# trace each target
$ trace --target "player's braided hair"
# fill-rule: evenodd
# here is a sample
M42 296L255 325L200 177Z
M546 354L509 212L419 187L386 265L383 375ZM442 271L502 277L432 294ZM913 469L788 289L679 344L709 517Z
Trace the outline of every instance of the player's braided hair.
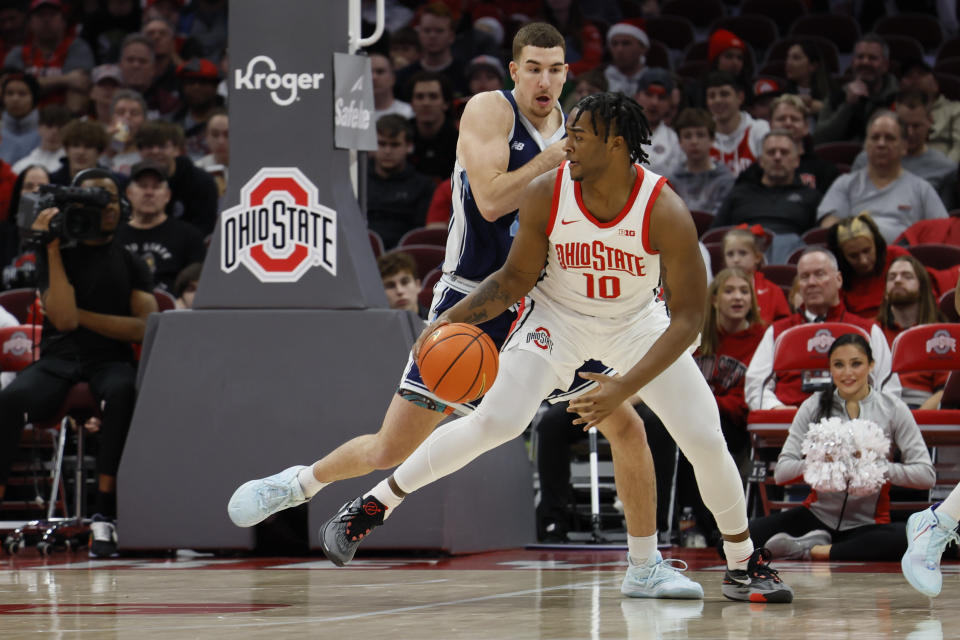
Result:
M585 96L574 106L579 110L572 124L576 123L585 112L591 112L594 131L598 136L602 133L604 141L608 141L611 131L624 138L632 162L644 163L648 159L642 145L650 145L650 127L642 107L632 98L617 92L607 92Z

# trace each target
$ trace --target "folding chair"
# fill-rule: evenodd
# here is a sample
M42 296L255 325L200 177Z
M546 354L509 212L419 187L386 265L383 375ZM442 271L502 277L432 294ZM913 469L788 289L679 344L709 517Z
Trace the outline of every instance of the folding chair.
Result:
M823 371L829 369L828 354L830 346L837 337L850 333L857 333L869 341L870 335L860 327L845 323L826 322L804 324L789 328L782 332L775 340L772 371L763 384L764 390L780 374L802 371ZM771 509L780 509L792 503L770 500L766 488L772 481L772 471L775 461L759 459L759 450L774 447L779 448L785 440L797 410L761 409L750 411L747 418L747 429L751 439L751 458L752 468L747 489L748 506L752 485L756 485L764 515L769 515Z

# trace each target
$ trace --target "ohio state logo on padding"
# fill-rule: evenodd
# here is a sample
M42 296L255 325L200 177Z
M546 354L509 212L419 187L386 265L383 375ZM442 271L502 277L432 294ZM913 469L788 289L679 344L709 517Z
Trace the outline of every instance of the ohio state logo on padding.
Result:
M243 263L262 283L297 282L311 267L321 267L335 277L337 262L337 215L335 210L320 204L317 189L298 168L263 168L241 189L240 204L224 211L221 216L221 267L225 273L230 273Z
M956 351L956 340L951 335L949 331L941 329L936 331L931 338L926 341L926 352L929 353L933 352L940 355L944 355L948 353Z
M5 354L10 354L14 356L21 356L29 352L33 347L33 342L23 331L16 331L2 344L2 352Z
M808 340L807 347L808 352L813 351L820 353L827 353L835 338L829 329L819 329L813 337Z

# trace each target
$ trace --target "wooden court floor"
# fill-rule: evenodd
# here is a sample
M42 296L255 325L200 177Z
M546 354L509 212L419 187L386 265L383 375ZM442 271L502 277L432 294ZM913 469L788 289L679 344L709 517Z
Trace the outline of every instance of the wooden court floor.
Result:
M900 576L898 563L857 564L780 563L776 565L798 595L790 605L764 605L729 602L719 594L722 570L714 551L671 550L664 554L685 559L691 566L691 576L704 584L705 601L632 600L622 597L618 589L625 567L624 551L592 549L586 550L521 550L432 559L399 556L358 558L349 568L338 569L321 557L291 558L218 558L190 553L167 559L138 558L92 561L80 554L59 553L44 559L29 551L16 557L0 556L0 638L95 638L100 639L219 638L452 639L615 639L646 640L684 638L761 639L838 638L932 640L960 637L960 564L946 564L943 594L932 600L915 593Z

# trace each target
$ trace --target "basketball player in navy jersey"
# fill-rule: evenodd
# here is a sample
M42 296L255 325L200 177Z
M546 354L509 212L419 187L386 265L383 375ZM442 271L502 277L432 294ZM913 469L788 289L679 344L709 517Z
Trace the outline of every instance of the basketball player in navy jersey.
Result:
M660 176L640 168L650 129L639 105L619 93L589 95L578 103L566 124L565 163L527 186L519 214L519 228L505 264L456 305L441 314L419 339L414 350L440 326L450 322L484 323L522 298L517 323L502 350L499 375L477 411L437 428L392 474L361 499L387 510L395 509L406 495L456 470L484 452L519 435L551 389L567 387L584 361L596 357L623 374L580 373L580 377L599 382L599 387L571 401L570 410L580 415L574 422L588 428L606 421L636 393L657 413L694 468L705 504L710 508L723 535L728 568L721 586L723 595L734 600L758 602L792 602L793 592L768 565L769 551L752 548L740 475L724 444L716 402L691 355L703 320L706 279L693 221L685 205ZM350 560L361 538L383 521L383 514L371 509L353 514L342 512L321 527L324 551L336 562ZM533 344L541 326L549 329L549 349ZM661 282L669 302L669 316L659 292Z
M533 23L520 29L513 41L514 60L509 67L516 89L481 93L470 99L461 121L457 160L452 177L453 205L444 274L435 290L431 318L435 318L475 289L479 281L503 265L516 231L521 192L535 177L558 166L564 158L564 116L556 104L566 77L563 36L548 24ZM309 467L297 465L272 476L244 483L233 495L227 510L237 526L251 526L280 510L304 503L329 483L398 465L451 413L467 414L474 406L444 404L425 387L411 358L379 432L355 437ZM630 569L620 590L628 596L702 598L702 588L671 568L656 551L655 484L652 461L641 420L627 402L597 426L610 442L614 457L615 477L627 520ZM480 325L500 346L517 314L506 310ZM561 399L595 382L580 378L552 397ZM349 519L365 505L359 499L345 505L335 519ZM586 370L604 370L595 361Z

